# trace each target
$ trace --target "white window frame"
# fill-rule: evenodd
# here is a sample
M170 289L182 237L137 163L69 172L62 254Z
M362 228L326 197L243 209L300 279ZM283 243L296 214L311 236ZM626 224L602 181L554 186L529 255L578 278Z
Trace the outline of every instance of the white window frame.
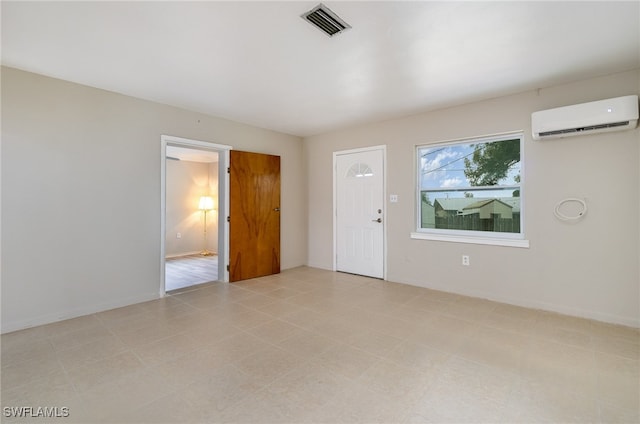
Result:
M434 143L416 145L414 152L414 163L416 210L414 225L416 230L411 233L411 238L415 239L476 244L529 248L529 240L525 239L525 199L526 195L523 189L525 185L524 158L524 131L513 132L445 141ZM495 142L515 139L519 137L520 143L520 233L511 233L464 230L421 228L421 175L419 150L426 147L430 148L475 143Z

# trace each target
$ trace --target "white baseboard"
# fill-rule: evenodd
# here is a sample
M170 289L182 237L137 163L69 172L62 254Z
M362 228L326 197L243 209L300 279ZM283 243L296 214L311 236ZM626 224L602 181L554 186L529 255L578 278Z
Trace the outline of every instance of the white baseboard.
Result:
M165 255L165 258L168 259L180 257L185 256L196 255L201 253L201 250L197 250L199 251L186 252L174 254L169 254ZM210 251L215 255L217 255L217 252L214 251Z
M109 310L157 299L160 298L159 292L155 292L123 299L111 302L107 302L91 306L85 306L53 314L49 314L36 317L26 320L10 322L2 321L2 334L56 322Z
M590 319L607 323L632 327L636 328L640 328L640 318L627 317L615 315L557 304L527 299L520 299L472 290L453 290L448 286L442 286L413 281L403 281L399 280L389 280L415 286L467 296L490 300L502 303L555 313L582 318Z
M333 271L332 267L330 266L328 267L323 264L309 263L305 265L307 266L307 267L320 269L324 270Z

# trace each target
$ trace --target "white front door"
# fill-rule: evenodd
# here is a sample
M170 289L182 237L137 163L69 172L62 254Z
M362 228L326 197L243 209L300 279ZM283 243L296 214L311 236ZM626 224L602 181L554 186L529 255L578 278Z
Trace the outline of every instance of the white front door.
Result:
M334 153L335 162L336 216L336 270L384 279L384 148L378 148L360 151L340 152Z

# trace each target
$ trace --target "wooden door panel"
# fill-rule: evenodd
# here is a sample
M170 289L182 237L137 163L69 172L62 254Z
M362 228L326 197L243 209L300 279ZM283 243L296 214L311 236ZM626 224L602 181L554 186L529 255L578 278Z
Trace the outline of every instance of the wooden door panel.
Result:
M231 282L280 273L280 157L276 156L234 150L230 152L230 263L229 277Z

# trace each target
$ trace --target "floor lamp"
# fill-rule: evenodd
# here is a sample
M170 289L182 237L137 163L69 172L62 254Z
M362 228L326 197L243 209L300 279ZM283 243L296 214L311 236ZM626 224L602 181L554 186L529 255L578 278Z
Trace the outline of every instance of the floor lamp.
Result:
M206 238L207 230L207 212L214 210L214 204L212 196L201 196L199 203L199 210L203 211L204 217L204 248L200 254L203 256L211 256L215 254L207 249L207 236Z

